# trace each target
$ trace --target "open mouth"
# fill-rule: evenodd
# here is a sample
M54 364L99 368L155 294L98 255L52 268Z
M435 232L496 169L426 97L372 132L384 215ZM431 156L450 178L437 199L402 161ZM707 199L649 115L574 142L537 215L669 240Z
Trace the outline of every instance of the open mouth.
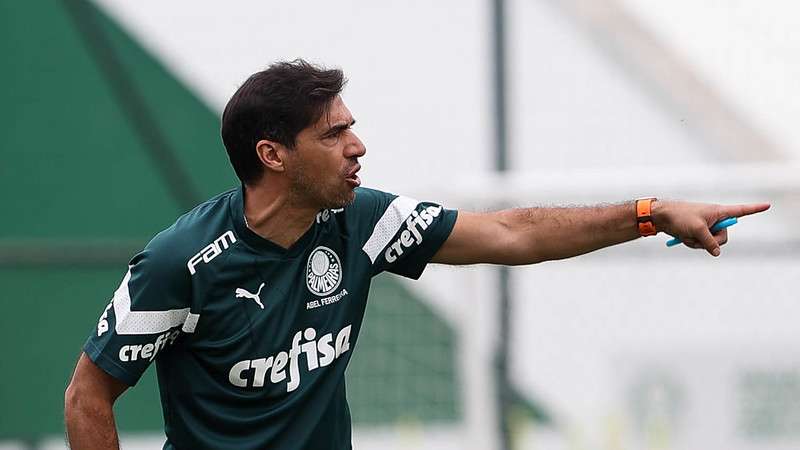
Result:
M357 173L361 168L360 164L357 163L347 174L345 177L345 179L347 182L355 187L360 186L361 182L360 178L358 177Z

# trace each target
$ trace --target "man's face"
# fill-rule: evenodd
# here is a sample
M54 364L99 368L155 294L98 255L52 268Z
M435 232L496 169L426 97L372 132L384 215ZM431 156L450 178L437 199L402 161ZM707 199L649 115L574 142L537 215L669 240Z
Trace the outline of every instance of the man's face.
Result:
M292 192L298 202L320 209L344 207L354 200L354 188L360 185L360 180L356 173L361 169L357 159L366 153L366 148L350 127L356 122L338 95L316 123L304 129L297 135L295 148L287 152L285 161L286 173L291 183Z

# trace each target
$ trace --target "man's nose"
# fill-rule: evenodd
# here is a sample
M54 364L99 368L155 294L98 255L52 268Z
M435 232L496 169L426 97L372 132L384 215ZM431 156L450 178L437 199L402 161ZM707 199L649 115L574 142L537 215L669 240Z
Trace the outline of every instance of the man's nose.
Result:
M366 148L362 141L358 137L355 133L351 133L351 137L352 141L347 145L345 149L345 157L360 157L364 156L366 152Z

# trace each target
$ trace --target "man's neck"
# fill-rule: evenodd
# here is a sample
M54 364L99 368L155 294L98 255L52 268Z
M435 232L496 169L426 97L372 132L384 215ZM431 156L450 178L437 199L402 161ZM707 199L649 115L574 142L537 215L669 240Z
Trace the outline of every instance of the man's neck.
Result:
M260 236L286 249L290 247L310 228L318 211L315 207L301 205L288 189L271 189L261 185L245 186L244 207L244 214L248 228Z

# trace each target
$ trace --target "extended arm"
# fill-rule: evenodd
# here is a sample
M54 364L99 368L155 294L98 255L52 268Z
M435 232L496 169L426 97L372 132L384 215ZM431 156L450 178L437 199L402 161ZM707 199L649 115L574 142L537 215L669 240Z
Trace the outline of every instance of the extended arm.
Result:
M71 449L76 450L105 449L120 449L113 414L113 405L117 398L128 388L126 384L109 375L97 366L83 352L81 354L71 381L65 393L65 419L68 441Z
M631 201L620 204L577 207L545 207L514 209L485 213L460 212L451 235L434 257L433 262L453 264L492 263L510 265L531 264L549 260L564 259L635 239L639 236L636 218L635 203ZM653 203L652 214L657 231L681 238L685 245L694 248L704 248L713 255L718 256L720 245L727 243L727 229L712 235L708 229L720 219L731 216L738 217L763 211L769 208L770 204L724 205L658 200Z

